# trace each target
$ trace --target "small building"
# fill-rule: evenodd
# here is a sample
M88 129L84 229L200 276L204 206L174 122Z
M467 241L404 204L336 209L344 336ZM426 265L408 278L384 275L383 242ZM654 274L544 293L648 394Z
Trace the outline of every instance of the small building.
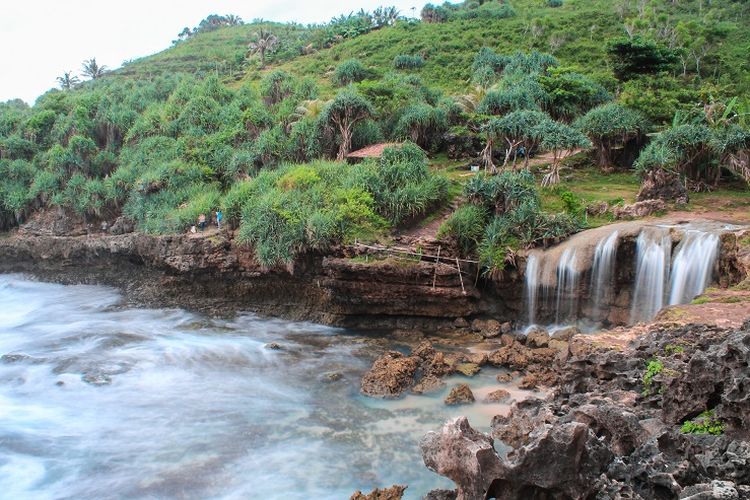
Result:
M401 143L380 143L367 146L367 147L354 151L347 155L346 158L348 163L358 163L366 159L375 158L380 158L382 155L384 150L389 147L401 146Z

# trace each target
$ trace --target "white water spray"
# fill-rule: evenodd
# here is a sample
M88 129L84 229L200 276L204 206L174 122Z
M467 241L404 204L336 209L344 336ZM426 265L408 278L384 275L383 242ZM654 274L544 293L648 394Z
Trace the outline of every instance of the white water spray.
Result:
M526 304L528 314L528 324L531 325L535 324L539 288L541 279L541 267L539 258L535 253L528 256L525 274Z
M609 299L613 292L613 284L615 273L616 255L619 235L618 231L614 231L606 237L599 240L595 249L591 281L591 296L593 300L593 308L594 316L598 317L603 304Z
M719 234L693 230L688 230L685 234L684 238L677 247L672 267L669 305L684 304L689 302L704 292L712 277L715 263L718 256L719 244Z
M630 323L651 320L663 306L667 293L667 285L669 276L672 240L668 228L658 227L645 227L640 233L637 240L636 277L631 308Z
M570 321L575 321L577 314L578 295L577 290L579 282L580 274L575 266L576 262L576 249L568 247L564 250L558 262L557 269L556 323L561 325L561 320Z

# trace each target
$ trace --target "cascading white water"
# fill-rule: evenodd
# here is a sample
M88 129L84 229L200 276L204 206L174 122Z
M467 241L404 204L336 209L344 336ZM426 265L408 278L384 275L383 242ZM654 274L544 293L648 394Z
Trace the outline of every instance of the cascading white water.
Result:
M684 304L690 302L697 296L704 292L711 279L718 254L719 246L719 234L695 230L688 230L677 248L672 266L669 305Z
M667 285L669 277L672 240L668 228L660 227L646 227L641 230L637 240L636 275L632 301L630 323L650 320L663 307L667 294Z
M526 304L528 315L528 324L531 325L535 324L539 288L540 284L541 274L540 258L535 254L530 254L527 260L527 264L525 274Z
M610 297L613 292L613 283L615 272L616 255L619 235L618 231L614 231L606 237L599 240L595 249L591 281L591 296L593 300L593 313L595 318L598 318L603 304Z
M576 262L576 249L569 247L564 250L558 262L557 269L556 312L556 323L561 325L561 321L575 321L577 314L577 291L580 275L575 266Z

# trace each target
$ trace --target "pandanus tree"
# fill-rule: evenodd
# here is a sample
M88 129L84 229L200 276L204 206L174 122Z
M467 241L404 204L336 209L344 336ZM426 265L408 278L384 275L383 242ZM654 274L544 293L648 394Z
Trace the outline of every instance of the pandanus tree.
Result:
M344 89L338 93L332 101L327 104L320 117L321 123L338 133L340 142L336 160L342 161L351 150L353 131L356 124L372 116L373 109L370 103L363 97L351 89Z
M278 43L278 38L272 33L262 29L261 29L253 34L253 40L247 45L250 53L258 55L261 63L261 68L265 67L265 60L266 54L273 51Z
M574 126L586 135L591 141L595 149L597 162L602 169L608 169L613 164L613 150L622 147L631 140L636 138L645 132L645 119L641 114L615 103L609 103L595 108L574 122Z
M62 90L69 90L73 88L79 84L80 80L77 76L73 75L72 71L67 71L69 72L64 72L62 76L56 78L56 79Z
M541 139L540 146L542 149L553 152L553 158L550 170L544 177L542 181L542 186L550 186L559 183L560 177L559 173L561 163L564 153L569 153L579 148L590 147L591 143L585 135L578 130L568 125L550 120L536 127L536 132Z
M447 124L446 114L444 110L438 107L434 107L426 103L419 103L411 105L407 108L399 119L396 125L396 133L399 137L408 139L422 147L426 147L431 137L439 135L446 128Z
M506 167L512 158L514 168L516 162L519 147L523 147L525 152L524 168L528 168L528 159L530 151L536 148L541 139L539 133L541 125L552 121L550 117L541 111L521 110L512 112L500 118L492 118L483 128L487 144L482 154L483 161L485 168L494 171L495 167L492 161L492 152L495 141L502 141L505 148L505 157L502 167Z
M92 79L93 80L97 79L101 77L106 73L107 69L106 65L99 66L95 58L83 61L82 70L83 75Z

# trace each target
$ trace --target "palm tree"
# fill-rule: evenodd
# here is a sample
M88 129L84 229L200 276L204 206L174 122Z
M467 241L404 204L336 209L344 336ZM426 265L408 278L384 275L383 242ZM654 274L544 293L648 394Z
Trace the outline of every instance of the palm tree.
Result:
M80 83L80 79L77 76L73 75L72 71L67 71L69 72L64 72L63 76L57 77L56 79L60 86L64 90L69 90L73 88Z
M241 17L233 14L229 14L225 16L226 22L229 26L233 26L242 25L243 21Z
M249 51L254 54L258 54L260 58L261 68L265 67L265 56L266 52L272 52L278 42L278 38L273 34L262 29L262 28L257 32L253 34L255 40L248 44Z
M104 75L107 69L107 67L103 65L101 66L98 65L95 58L91 58L90 60L85 60L82 67L83 67L82 71L83 75L88 77L92 79L97 79Z

